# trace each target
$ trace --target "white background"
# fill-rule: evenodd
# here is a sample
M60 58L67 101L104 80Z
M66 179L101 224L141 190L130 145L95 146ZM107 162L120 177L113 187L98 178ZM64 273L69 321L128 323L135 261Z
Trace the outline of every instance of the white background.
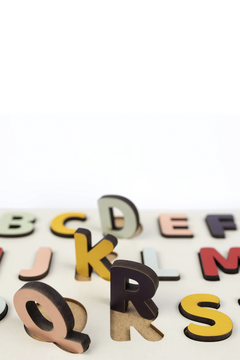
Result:
M2 239L0 244L5 253L0 266L1 295L9 304L9 313L1 323L1 350L5 357L15 360L19 355L25 358L65 359L72 357L51 344L42 344L28 337L13 307L13 295L23 284L17 277L21 268L30 269L39 246L51 246L54 254L50 272L44 281L55 287L62 295L79 300L87 307L89 317L86 329L93 342L86 356L90 359L144 357L169 359L218 358L224 359L231 353L235 360L239 355L240 322L238 281L239 274L231 275L220 273L221 281L213 283L203 279L197 256L199 249L204 246L216 247L225 258L230 247L239 245L238 231L228 231L224 241L211 238L204 222L208 209L229 210L234 214L238 227L240 216L232 209L240 209L240 144L240 41L239 0L160 0L156 1L56 0L1 0L0 6L0 207L4 213L7 208L33 209L37 217L36 230L29 238L13 240ZM104 194L116 194L128 197L139 209L144 231L137 239L119 241L118 250L119 258L140 261L140 252L147 244L157 250L160 268L178 268L182 279L177 282L161 282L155 300L160 312L155 324L166 335L160 343L145 342L133 330L131 343L117 343L110 340L109 309L109 284L96 276L87 285L74 280L75 263L74 244L68 239L60 239L49 232L50 219L65 209L82 211L97 207L97 199ZM178 305L184 296L201 292L217 294L221 301L221 310L234 321L233 335L226 341L205 344L191 341L182 334L189 321L179 314ZM196 236L191 240L166 240L160 236L156 220L160 209L187 211L191 228ZM95 243L102 237L97 209L91 219L91 210L87 225L91 229ZM55 208L43 214L35 208ZM205 209L200 213L192 213L187 209ZM154 213L140 211L144 209L157 209Z
M138 208L179 209L228 209L240 207L239 182L240 92L239 1L103 1L8 1L0 3L0 111L1 115L0 140L1 169L0 184L0 196L1 208L63 208L76 209L97 207L97 199L104 194L117 194L125 196L132 200Z
M2 208L48 208L75 209L96 208L98 198L107 194L115 194L122 195L132 200L139 209L149 208L164 209L219 209L226 210L240 207L240 195L239 186L240 182L239 161L240 124L238 116L153 116L142 115L86 116L39 116L33 115L19 116L5 116L1 129L0 153L1 157L0 199Z

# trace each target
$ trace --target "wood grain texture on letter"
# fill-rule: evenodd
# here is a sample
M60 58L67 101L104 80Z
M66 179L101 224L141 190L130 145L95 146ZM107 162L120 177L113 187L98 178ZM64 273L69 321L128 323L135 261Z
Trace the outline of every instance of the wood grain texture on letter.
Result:
M152 320L145 319L139 315L134 306L129 301L129 305L126 313L122 313L117 311L111 310L111 315L110 313L111 318L110 323L111 334L111 338L116 341L131 341L130 331L130 327L134 327L141 335L145 339L149 341L158 341L162 340L163 336L164 336L162 332L152 325Z

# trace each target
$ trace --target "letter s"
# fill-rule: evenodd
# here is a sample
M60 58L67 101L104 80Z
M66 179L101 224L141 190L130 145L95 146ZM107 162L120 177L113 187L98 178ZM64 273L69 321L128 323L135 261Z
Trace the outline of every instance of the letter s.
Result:
M203 326L192 324L188 325L184 330L185 335L190 338L194 340L207 342L218 341L226 339L232 334L232 327L233 327L231 319L226 315L218 311L207 309L203 309L203 307L211 307L216 309L220 307L220 299L216 296L208 294L195 294L187 296L183 299L179 305L179 309L182 315L192 320L211 325L212 326Z

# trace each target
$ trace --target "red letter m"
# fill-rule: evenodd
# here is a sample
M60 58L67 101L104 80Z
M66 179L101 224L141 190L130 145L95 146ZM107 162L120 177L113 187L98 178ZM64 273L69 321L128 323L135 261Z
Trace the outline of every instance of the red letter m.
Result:
M235 248L232 248L229 250L228 259L225 259L218 251L213 248L203 248L200 250L199 257L202 270L203 276L206 280L219 280L218 271L217 266L225 273L233 274L238 272L238 267L240 263L240 248L239 247Z

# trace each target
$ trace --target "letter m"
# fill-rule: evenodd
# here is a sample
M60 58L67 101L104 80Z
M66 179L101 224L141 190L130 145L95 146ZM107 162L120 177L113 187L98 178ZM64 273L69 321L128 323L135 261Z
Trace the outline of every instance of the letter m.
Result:
M228 258L226 259L216 250L213 248L202 248L199 254L199 258L202 270L203 276L206 280L219 280L218 271L218 267L224 272L230 274L238 273L238 269L240 262L240 248L236 247L229 250Z

